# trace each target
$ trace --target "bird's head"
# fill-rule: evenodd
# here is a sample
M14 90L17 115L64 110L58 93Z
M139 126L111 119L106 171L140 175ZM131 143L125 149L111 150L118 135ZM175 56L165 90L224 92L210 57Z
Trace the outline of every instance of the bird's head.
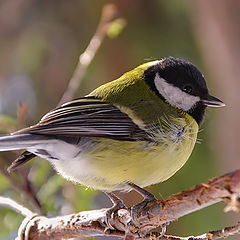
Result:
M204 117L205 110L207 106L214 107L221 107L225 105L221 100L215 97L210 95L203 74L198 70L196 66L189 62L178 58L169 57L156 62L151 66L144 72L144 80L150 87L153 92L164 101L169 104L173 107L179 108L191 115L197 122L199 125Z

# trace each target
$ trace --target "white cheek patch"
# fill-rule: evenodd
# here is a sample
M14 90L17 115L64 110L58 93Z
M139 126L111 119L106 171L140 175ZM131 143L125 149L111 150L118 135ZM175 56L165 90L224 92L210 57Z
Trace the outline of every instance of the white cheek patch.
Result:
M158 73L157 73L154 80L155 85L160 94L164 97L169 104L175 107L183 109L184 111L188 111L189 110L199 101L200 101L200 97L187 94L177 87L174 86L166 82L166 80L160 77Z

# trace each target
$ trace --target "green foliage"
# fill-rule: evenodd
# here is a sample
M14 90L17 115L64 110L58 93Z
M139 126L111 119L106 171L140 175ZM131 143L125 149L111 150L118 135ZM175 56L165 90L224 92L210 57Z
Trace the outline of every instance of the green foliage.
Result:
M126 26L127 23L126 20L122 18L117 18L119 19L114 20L111 24L108 29L107 34L109 38L114 38L118 37L118 36L123 30Z
M17 120L14 118L10 116L6 115L2 115L4 114L0 115L0 133L5 134L9 133L10 132L14 132L12 131L16 130L17 124Z
M75 193L75 197L72 202L73 206L76 211L80 211L91 210L93 206L93 201L94 197L99 193L93 189L87 188L83 186L76 185Z
M11 188L11 186L7 180L5 176L0 174L0 193L4 193L4 192L8 191L9 188Z
M0 211L0 220L1 224L0 239L6 239L6 236L10 237L12 233L14 235L16 234L16 230L19 228L19 224L25 218L19 214L11 210L1 208ZM10 238L13 239L15 238ZM10 239L9 237L8 239Z

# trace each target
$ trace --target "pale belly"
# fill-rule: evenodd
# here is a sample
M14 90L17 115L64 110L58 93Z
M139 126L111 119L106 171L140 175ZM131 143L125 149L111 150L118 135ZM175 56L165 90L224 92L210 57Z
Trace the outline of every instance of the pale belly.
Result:
M164 181L170 177L183 166L188 159L193 149L196 139L197 134L194 133L178 142L167 141L157 145L152 143L129 141L121 141L106 139L101 139L89 140L89 143L85 142L85 146L82 146L83 151L79 150L79 149L73 152L78 152L75 157L64 158L60 160L49 160L54 166L57 171L66 178L74 182L96 189L108 191L119 190L128 191L129 187L126 183L130 182L142 187L144 187Z

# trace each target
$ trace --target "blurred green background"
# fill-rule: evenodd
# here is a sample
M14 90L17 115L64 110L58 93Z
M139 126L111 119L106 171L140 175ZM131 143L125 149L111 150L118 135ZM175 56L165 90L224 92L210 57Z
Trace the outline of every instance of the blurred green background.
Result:
M101 84L112 80L143 62L168 56L184 58L194 63L204 74L212 94L218 96L227 103L227 109L209 109L204 123L199 134L199 142L187 164L174 176L166 182L149 188L158 198L163 198L219 175L238 167L239 145L239 86L238 77L240 73L238 60L240 51L239 11L240 7L239 1L175 0L154 0L150 1L138 0L93 1L83 0L52 0L48 1L34 0L20 0L16 1L0 0L0 129L2 133L10 132L16 129L36 123L45 113L57 105L77 64L79 55L84 51L95 31L101 14L101 10L105 4L114 2L118 10L118 15L128 23L118 37L105 39L99 51L87 70L82 83L77 92L76 97L83 96ZM19 171L8 176L5 169L17 155L16 153L0 153L0 195L9 197L36 211L32 198L21 192L22 189L34 191L40 203L42 211L49 216L53 216L109 206L110 202L102 193L68 182L56 174L45 160L36 158ZM168 233L180 236L187 235L196 235L237 222L237 214L223 212L224 204L218 204L182 218L168 227ZM14 239L23 217L8 209L0 208L0 239ZM129 206L141 199L135 193L121 194ZM23 124L21 117L25 105L28 110ZM19 103L24 104L19 117Z

